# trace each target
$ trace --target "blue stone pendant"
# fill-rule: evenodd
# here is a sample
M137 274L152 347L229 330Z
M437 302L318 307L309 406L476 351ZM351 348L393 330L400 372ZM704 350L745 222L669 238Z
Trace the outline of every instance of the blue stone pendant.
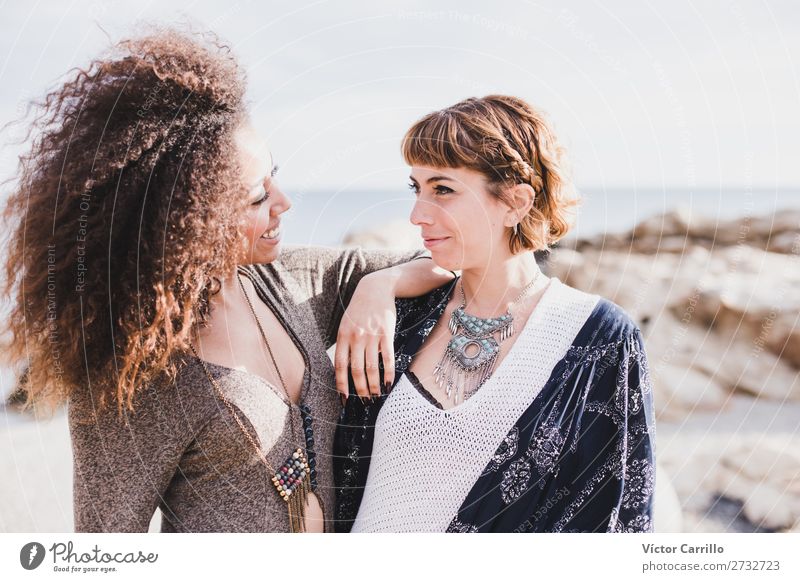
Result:
M448 344L448 350L453 351L453 356L464 370L471 372L484 365L498 354L499 350L499 345L495 339L491 337L479 339L474 339L460 334L453 337Z
M484 319L466 314L463 307L459 307L452 314L449 326L450 330L454 336L457 332L459 327L463 329L465 335L474 338L483 338L488 337L499 331L501 334L500 340L501 342L514 334L513 321L513 317L509 312L497 318L492 318Z

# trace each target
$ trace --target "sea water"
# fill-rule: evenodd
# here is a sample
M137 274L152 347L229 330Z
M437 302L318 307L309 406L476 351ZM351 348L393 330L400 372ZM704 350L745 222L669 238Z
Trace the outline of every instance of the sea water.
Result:
M702 216L724 219L746 216L762 216L786 208L800 209L800 189L756 189L740 187L725 187L693 190L666 188L588 188L580 191L582 206L578 209L572 236L590 236L604 232L618 232L628 230L638 223L657 214L680 208ZM289 187L286 192L294 204L283 220L283 242L291 244L337 245L347 234L377 228L389 222L408 220L414 203L414 195L401 189L394 191L360 191L344 190L336 191L292 192Z

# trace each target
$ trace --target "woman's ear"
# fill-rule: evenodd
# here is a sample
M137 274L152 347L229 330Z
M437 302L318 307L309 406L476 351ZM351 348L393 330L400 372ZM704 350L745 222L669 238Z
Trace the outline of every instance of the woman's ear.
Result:
M509 189L507 193L512 203L507 214L506 222L505 226L512 227L521 222L524 217L529 213L535 200L535 192L530 184L517 184Z

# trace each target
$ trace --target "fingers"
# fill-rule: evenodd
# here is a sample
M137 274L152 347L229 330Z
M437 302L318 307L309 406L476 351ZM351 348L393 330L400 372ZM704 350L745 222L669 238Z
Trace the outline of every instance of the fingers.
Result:
M376 397L381 395L381 389L379 371L379 337L370 338L366 346L365 358L365 366L369 393L371 397Z
M386 382L393 382L394 376L394 360L393 337L386 333L379 335L368 334L361 331L354 334L348 329L341 329L337 339L334 361L336 377L336 390L346 399L349 394L349 382L351 378L355 394L363 400L378 397L385 392ZM381 362L384 369L383 387L380 374Z
M383 335L380 342L380 349L382 357L384 370L384 374L383 376L386 394L394 383L395 375L395 365L394 342L393 337L389 335Z
M350 366L350 345L345 339L340 337L336 342L336 353L333 357L333 366L336 371L336 391L346 398L348 393L347 382L347 373Z
M350 373L352 377L355 389L357 395L363 399L370 397L367 379L365 371L365 347L363 343L356 343L350 347Z
M336 348L334 359L335 374L336 380L336 389L345 401L349 394L348 378L349 368L349 355L350 349L349 342L345 339L341 337L337 339Z

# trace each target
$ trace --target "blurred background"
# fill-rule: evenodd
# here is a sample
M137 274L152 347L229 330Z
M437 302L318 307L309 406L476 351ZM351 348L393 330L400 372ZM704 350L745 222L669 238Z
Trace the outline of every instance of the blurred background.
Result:
M248 72L252 120L268 139L280 170L278 179L295 205L283 222L284 241L297 244L420 247L418 232L407 221L414 195L406 188L408 171L398 151L405 130L421 115L470 96L504 93L520 96L548 113L566 148L583 204L572 232L541 264L548 273L577 288L605 296L627 309L645 333L657 408L657 532L800 532L800 164L799 12L791 1L618 2L383 2L370 5L352 0L304 2L123 1L3 3L0 27L0 124L23 118L27 104L117 40L136 33L140 21L214 31L228 42ZM71 449L63 411L47 420L20 413L11 396L17 380L11 370L0 371L0 532L72 531ZM25 148L25 123L8 125L0 134L0 180L0 205L13 185L17 157Z

